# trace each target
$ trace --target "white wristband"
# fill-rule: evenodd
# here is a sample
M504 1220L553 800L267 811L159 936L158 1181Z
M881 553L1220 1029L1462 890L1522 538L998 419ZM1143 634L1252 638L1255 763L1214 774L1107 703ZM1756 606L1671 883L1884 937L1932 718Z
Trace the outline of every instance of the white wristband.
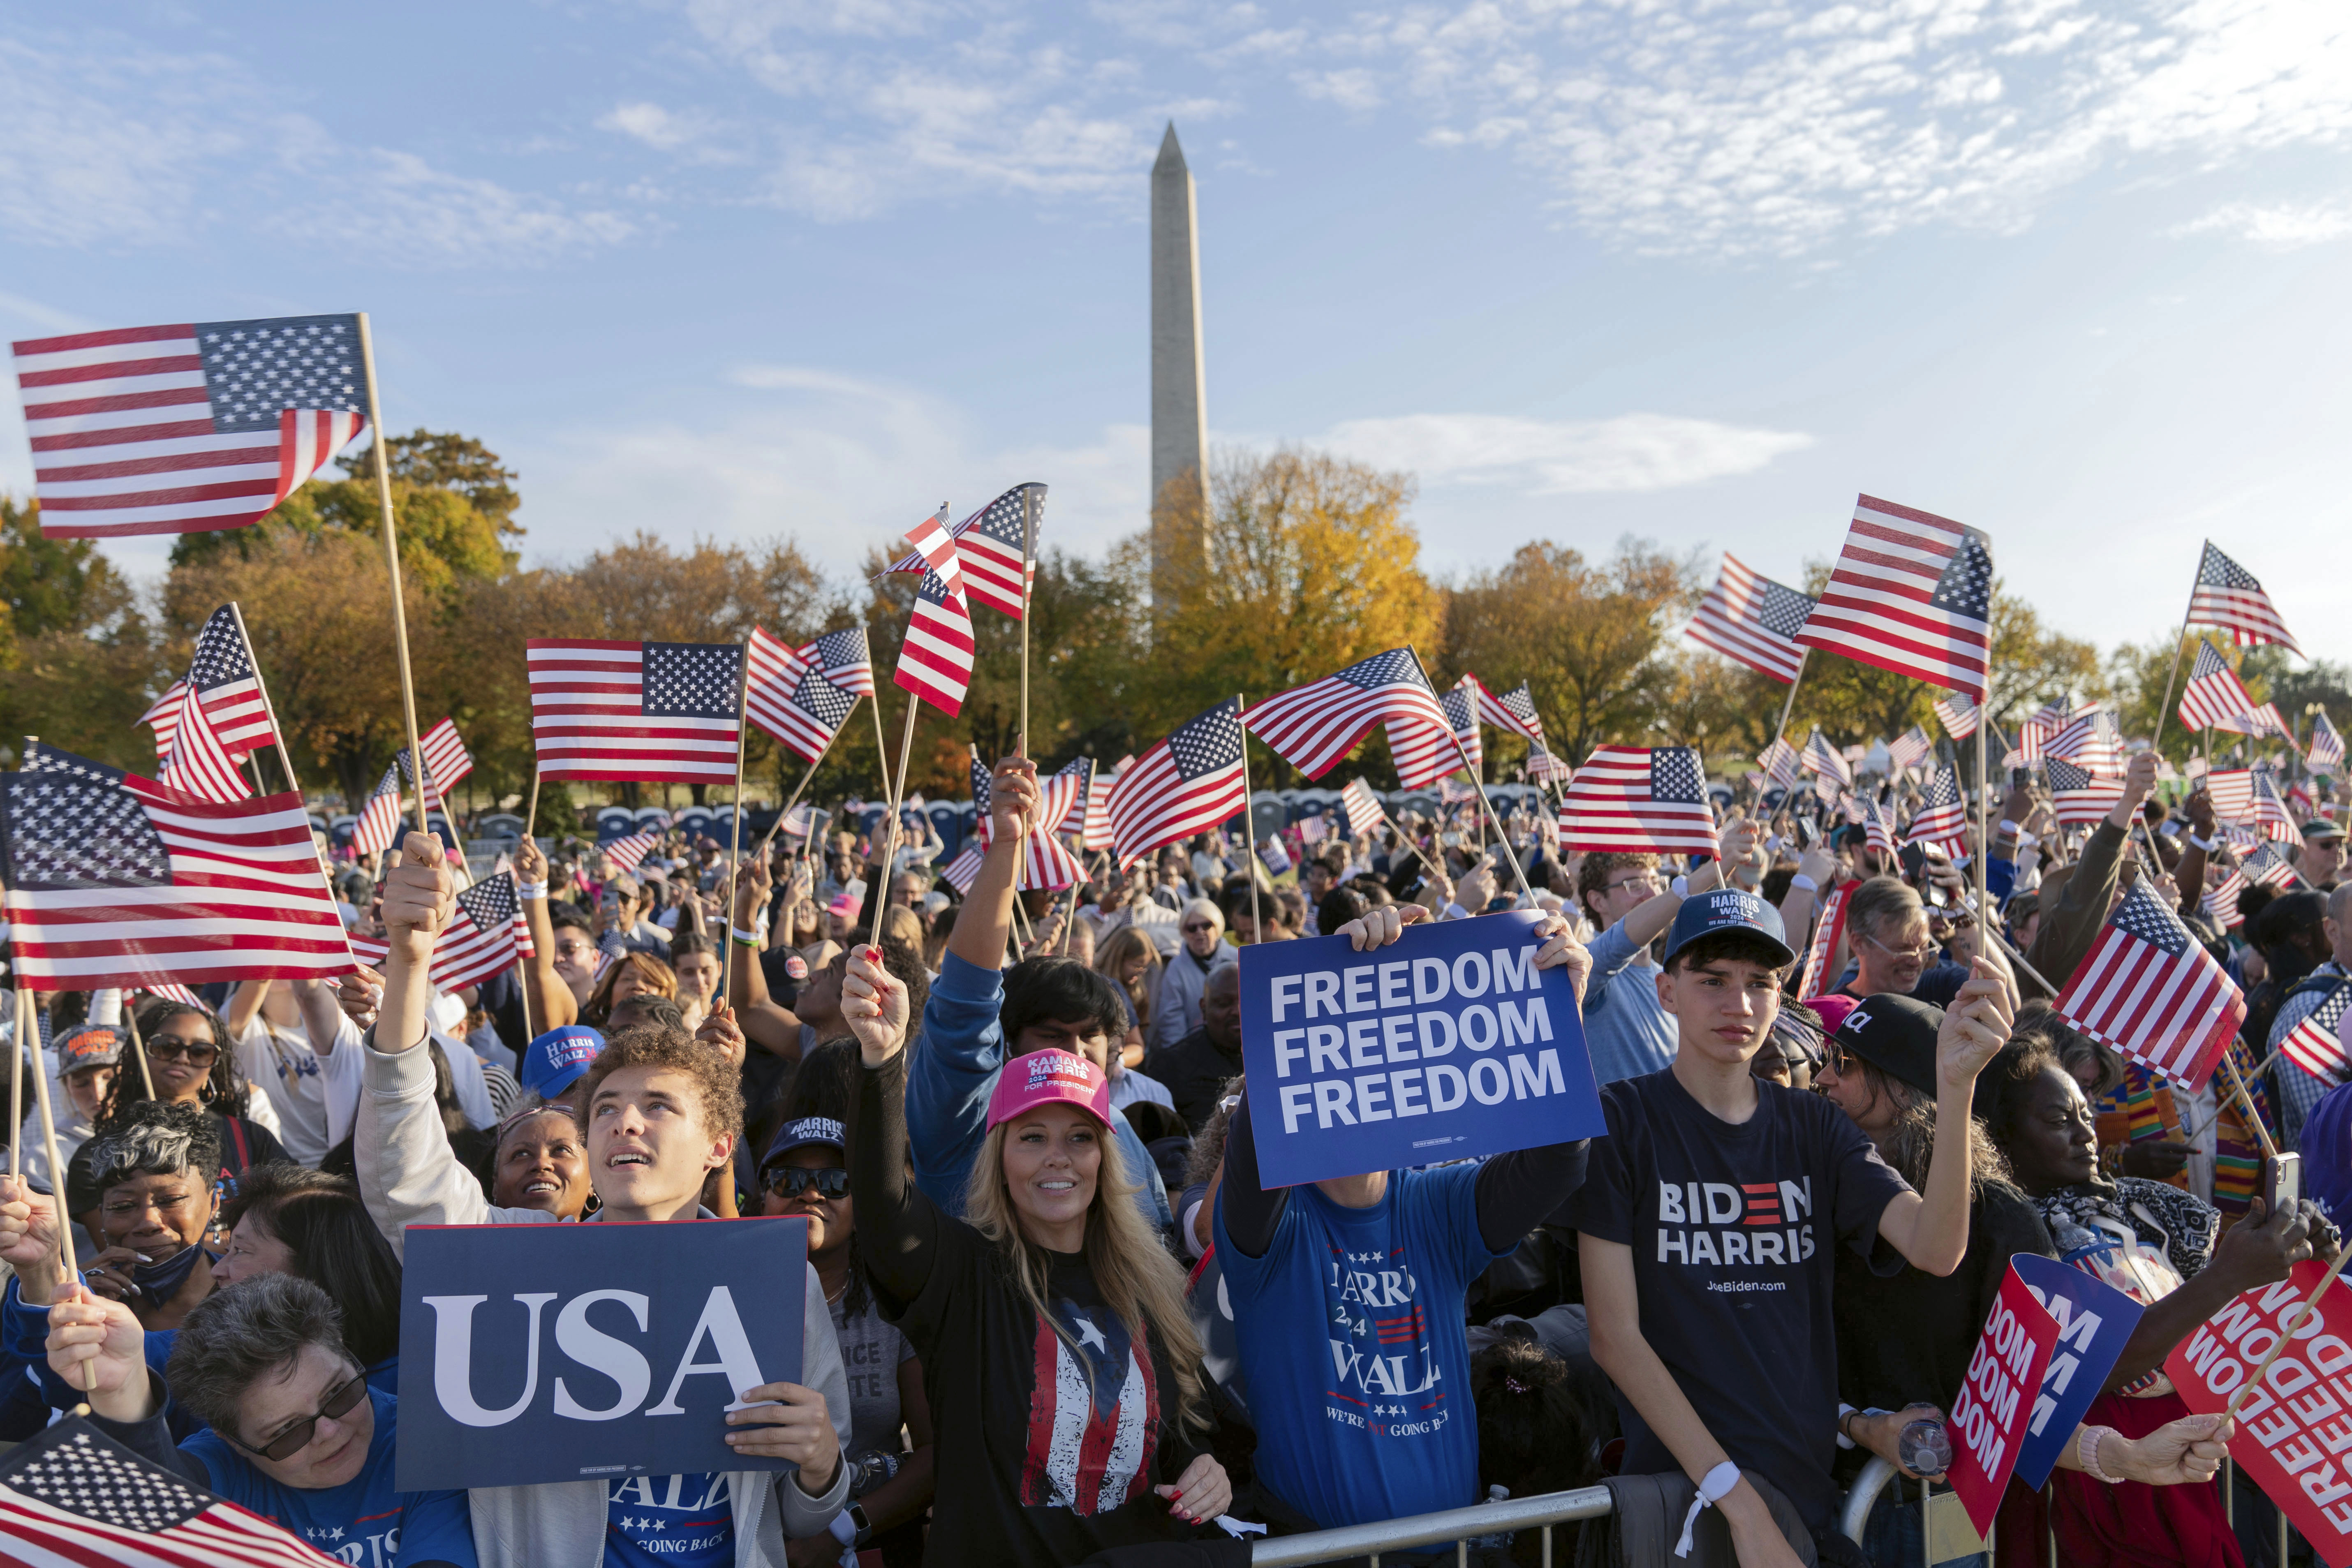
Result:
M1670 890L1676 899L1683 899L1688 897L1688 880L1686 876L1678 876L1673 879Z
M545 901L549 895L549 884L544 882L527 882L518 879L516 886L518 897L525 901Z
M1700 1512L1729 1493L1739 1482L1741 1474L1738 1467L1727 1459L1714 1467L1701 1481L1685 1519L1675 1552L1677 1558L1688 1558L1693 1548L1696 1521Z
M2214 850L2213 840L2199 838L2192 833L2189 837L2189 845L2200 851L2210 854Z
M733 941L745 945L758 946L761 940L761 934L755 930L749 931L740 926L730 926Z
M856 1530L847 1510L844 1508L827 1524L828 1532L844 1546L853 1545L856 1539Z
M1790 886L1792 890L1816 891L1819 886L1815 879L1799 871L1791 877Z
M2021 830L2017 834L2015 848L2020 851L2036 848L2040 841L2037 836Z

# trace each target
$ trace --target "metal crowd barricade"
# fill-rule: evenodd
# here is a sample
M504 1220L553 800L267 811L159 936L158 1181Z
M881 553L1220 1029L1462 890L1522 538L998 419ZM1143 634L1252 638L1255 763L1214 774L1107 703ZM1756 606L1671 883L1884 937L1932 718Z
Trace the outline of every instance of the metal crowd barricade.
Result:
M1449 1542L1454 1543L1457 1563L1467 1564L1469 1541L1479 1537L1541 1527L1543 1566L1553 1568L1552 1525L1609 1515L1614 1506L1608 1488L1597 1487L1506 1500L1427 1514L1253 1542L1252 1568L1298 1568L1366 1556L1378 1568L1381 1552Z

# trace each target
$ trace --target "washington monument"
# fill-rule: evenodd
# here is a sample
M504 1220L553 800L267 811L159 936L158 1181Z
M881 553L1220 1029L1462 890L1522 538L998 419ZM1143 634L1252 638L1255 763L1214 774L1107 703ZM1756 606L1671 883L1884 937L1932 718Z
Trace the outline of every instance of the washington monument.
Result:
M1171 483L1193 473L1206 483L1205 414L1195 186L1171 121L1151 174L1150 242L1151 435L1150 498L1156 510ZM1206 549L1205 532L1196 521L1172 529L1154 526L1152 543L1154 598L1164 608L1171 604L1181 574L1171 574L1185 554L1197 556Z

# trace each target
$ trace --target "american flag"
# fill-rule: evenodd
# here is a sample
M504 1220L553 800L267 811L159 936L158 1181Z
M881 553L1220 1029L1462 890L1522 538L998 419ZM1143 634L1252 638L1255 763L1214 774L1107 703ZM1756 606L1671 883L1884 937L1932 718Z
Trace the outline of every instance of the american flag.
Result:
M1529 753L1524 769L1528 782L1539 784L1547 783L1564 784L1570 781L1573 771L1564 761L1550 752L1546 742L1530 742Z
M823 676L854 696L874 697L876 690L869 644L866 630L862 625L824 634L796 652Z
M1475 785L1448 777L1439 782L1439 795L1441 805L1450 807L1471 804L1480 799L1480 793Z
M893 679L898 685L952 716L958 714L970 686L975 661L973 626L963 590L964 578L958 544L944 527L945 508L939 515L918 525L908 536L927 565L922 574Z
M946 532L955 540L962 566L963 588L970 600L1021 619L1025 603L1024 561L1028 558L1028 581L1034 582L1034 544L1042 518L1047 486L1034 481L1013 487ZM891 565L892 574L913 574L937 568L919 539L918 549ZM1024 518L1030 548L1024 552ZM945 510L943 507L938 522L944 525Z
M1803 770L1837 782L1840 785L1850 788L1853 783L1853 773L1843 752L1827 740L1817 727L1812 731L1799 761Z
M2053 757L2045 761L2045 773L2052 791L2054 816L2061 826L2094 826L2106 817L2121 798L2124 780L2116 776L2103 776L2066 760Z
M2211 800L2217 819L2232 826L2251 826L2264 837L2289 844L2300 844L2301 835L2285 808L2268 768L2215 770L2207 775L2203 784Z
M1405 788L1425 788L1458 765L1449 722L1412 649L1402 647L1368 658L1339 672L1265 699L1246 710L1246 728L1309 778L1320 778L1350 752L1373 724L1386 721L1391 751Z
M976 837L956 858L942 868L940 874L962 894L968 894L978 877L984 857L984 853Z
M1867 847L1881 851L1891 858L1897 851L1891 809L1887 805L1874 799L1862 799L1857 803L1862 824L1864 827Z
M1757 757L1759 771L1769 780L1785 790L1793 790L1800 778L1801 760L1798 752L1782 737L1777 736Z
M1823 993L1838 977L1831 963L1843 932L1848 901L1853 883L1833 888L1826 896L1801 969L1798 994L1801 1001L1809 1001Z
M2093 948L2056 998L2054 1011L2082 1032L2193 1090L2203 1086L2247 1014L2240 990L2144 881L2136 882L2111 912Z
M633 873L645 858L661 842L661 835L653 831L628 836L602 846L603 851L611 862L616 873L625 874Z
M2238 733L2252 733L2254 701L2226 658L2209 642L2200 638L2189 682L2183 691L2177 710L2180 721L2190 730L2212 727Z
M2291 886L2301 879L2291 860L2273 842L2262 842L2252 847L2242 862L2242 870L2254 884L2274 888Z
M1988 688L1992 565L1987 536L1956 522L1862 495L1842 552L1822 596L1794 637L1795 642L1983 698Z
M2243 923L2239 907L2239 896L2250 883L2242 871L2233 868L2217 883L2208 888L2200 901L2200 908L2226 931Z
M236 764L256 748L272 743L276 738L268 700L235 605L215 610L199 634L183 687L180 713L173 728L170 755L163 761L158 782L209 800L228 804L247 798L250 791Z
M1933 742L1921 726L1915 725L1908 732L1888 743L1888 752L1890 763L1897 769L1922 768L1934 753Z
M1359 836L1377 831L1387 821L1384 808L1366 781L1360 776L1342 790L1342 804L1350 836Z
M1602 745L1578 771L1563 799L1559 818L1563 847L1572 850L1717 854L1717 845L1699 755L1694 749Z
M1058 770L1055 776L1073 778L1077 784L1062 816L1053 824L1051 831L1083 836L1088 812L1087 805L1094 765L1092 757L1080 756Z
M2300 657L2300 650L2258 580L2209 542L2205 543L2186 624L2210 626L2229 629L2241 647L2277 643Z
M1192 718L1119 772L1109 793L1108 810L1114 830L1117 858L1122 865L1192 834L1215 828L1248 808L1242 710L1238 700L1230 699Z
M341 921L322 876L302 798L293 792L237 803L213 803L36 742L28 745L25 771L0 775L6 793L3 868L16 961L33 991L133 987L158 982L310 977L343 973L351 963Z
M2300 1068L2324 1080L2339 1080L2352 1060L2347 1058L2340 1031L2344 1016L2352 1000L2352 981L2340 979L2318 1005L2281 1043L2280 1050Z
M1536 709L1529 682L1525 681L1508 692L1496 696L1474 673L1465 673L1462 681L1476 693L1481 721L1507 730L1536 743L1546 739L1542 724Z
M732 781L737 762L744 650L740 645L533 638L527 645L534 743L541 779L709 783Z
M807 838L813 831L820 815L815 806L806 804L793 805L778 826L778 831L787 837Z
M1933 709L1947 732L1955 742L1965 740L1976 732L1979 717L1978 705L1967 692L1955 691L1931 704Z
M457 894L457 910L436 939L430 967L431 984L445 994L488 981L535 952L511 873L501 872ZM351 940L353 955L368 967L381 971L388 955L388 943L377 938L353 936Z
M755 626L745 647L749 668L745 695L746 713L751 721L803 761L813 764L824 754L857 699L817 671L792 647Z
M145 984L138 988L145 994L180 1005L200 1008L205 1005L189 987L174 983L157 983Z
M475 763L457 731L453 720L446 718L418 738L426 775L424 797L428 810L446 810L446 793L472 772ZM400 767L406 771L406 753L404 746L401 752Z
M1483 747L1479 725L1477 695L1474 688L1475 677L1465 676L1464 681L1440 696L1441 706L1467 761L1466 764L1474 776L1481 776L1483 768Z
M390 766L359 812L353 826L352 843L356 854L381 853L399 838L402 815L402 794L399 767Z
M1909 824L1906 844L1934 843L1947 846L1956 859L1965 849L1968 816L1966 805L1954 767L1948 764L1937 767L1927 787L1924 803Z
M213 1495L111 1441L85 1416L68 1416L17 1446L0 1461L0 1563L14 1568L97 1568L109 1563L154 1568L337 1568L342 1559L326 1556L276 1523Z
M35 469L42 532L50 537L114 537L217 531L256 522L326 463L363 428L364 389L355 316L341 315L184 324L100 331L16 342L13 347Z
M1717 579L1685 627L1687 637L1778 681L1788 683L1796 679L1805 653L1793 640L1817 603L1812 598L1758 574L1727 552Z
M1083 868L1055 835L1059 825L1082 808L1083 773L1066 769L1039 780L1040 795L1039 825L1027 835L1015 886L1023 890L1066 888L1084 879ZM993 840L993 826L989 812L992 796L992 773L974 752L970 763L978 825L975 846L985 846ZM969 882L958 883L960 889L969 891Z
M2217 725L2216 728L2228 728L2236 732L2256 737L2270 736L2294 742L2294 737L2284 716L2274 702L2264 702L2254 709L2250 716L2251 722L2244 728Z
M1084 823L1079 847L1090 851L1108 850L1114 847L1116 835L1109 811L1109 802L1118 779L1134 760L1130 755L1109 772L1096 770L1086 792Z
M186 689L185 679L176 679L137 721L152 727L159 769L169 758Z
M2344 742L2324 710L2315 713L2313 729L2306 753L2306 764L2313 773L2333 775L2342 770L2346 754Z
M2120 776L2126 766L2122 742L2114 714L2094 706L2067 721L2042 743L2045 757L2069 759L2091 773Z

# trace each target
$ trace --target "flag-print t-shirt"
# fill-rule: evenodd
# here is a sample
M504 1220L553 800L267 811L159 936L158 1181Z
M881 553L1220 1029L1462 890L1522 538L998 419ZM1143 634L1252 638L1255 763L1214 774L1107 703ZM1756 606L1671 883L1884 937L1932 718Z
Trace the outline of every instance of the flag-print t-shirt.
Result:
M722 1471L618 1479L608 1481L608 1524L604 1562L606 1568L731 1568L734 1559L733 1521L728 1477Z
M1871 1254L1886 1203L1908 1188L1849 1118L1824 1098L1759 1081L1757 1110L1744 1125L1726 1123L1699 1105L1669 1069L1607 1085L1601 1093L1610 1136L1592 1141L1587 1179L1562 1214L1580 1232L1630 1247L1643 1336L1734 1464L1755 1470L1778 1487L1817 1531L1828 1525L1832 1506L1838 1369L1832 1310L1835 1245ZM1659 1474L1681 1469L1674 1456L1621 1396L1619 1405L1627 1444L1622 1474Z
M1475 1412L1470 1403L1467 1342L1461 1317L1467 1283L1496 1258L1483 1238L1475 1191L1480 1166L1465 1163L1429 1172L1391 1172L1382 1202L1360 1210L1336 1204L1311 1184L1291 1188L1265 1255L1253 1258L1230 1241L1223 1208L1232 1185L1218 1194L1217 1253L1234 1314L1253 1421L1261 1437L1255 1459L1260 1478L1282 1501L1326 1529L1469 1505L1479 1500ZM1277 1332L1251 1332L1250 1325L1283 1325Z

